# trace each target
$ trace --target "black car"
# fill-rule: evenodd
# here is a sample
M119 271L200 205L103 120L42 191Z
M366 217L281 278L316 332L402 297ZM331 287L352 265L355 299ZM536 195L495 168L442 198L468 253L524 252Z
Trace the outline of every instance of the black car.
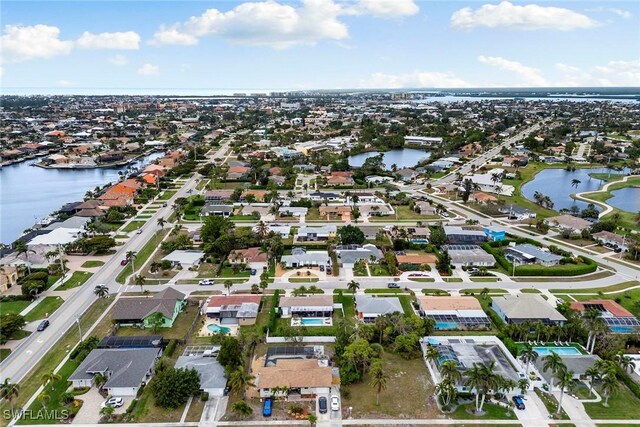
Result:
M523 410L525 409L525 405L523 400L521 396L513 396L512 399L513 400L515 404L517 409L522 410Z
M326 397L320 397L318 401L319 411L322 414L327 413L327 401Z
M37 330L38 331L43 331L49 326L50 322L48 320L44 320L38 325Z

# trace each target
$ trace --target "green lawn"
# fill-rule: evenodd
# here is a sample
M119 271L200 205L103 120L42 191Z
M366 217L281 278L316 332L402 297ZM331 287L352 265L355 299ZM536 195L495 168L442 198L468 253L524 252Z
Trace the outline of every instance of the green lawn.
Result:
M354 272L354 276L363 277L368 277L368 273L365 265L359 263L354 265L353 272Z
M434 278L424 277L414 277L416 278L409 277L409 280L415 282L435 282L435 280Z
M595 293L604 292L602 293L620 291L633 287L640 285L640 282L636 281L629 281L606 287L595 288L575 289L554 289L550 290L551 293L558 294L583 293Z
M179 314L171 328L159 328L154 332L152 328L124 327L120 327L117 331L116 336L135 336L140 335L144 336L153 335L161 335L166 339L181 339L185 338L187 332L193 321L196 316L199 316L199 310L197 306L187 305L183 311Z
M229 267L223 267L217 277L226 278L234 278L243 277L247 278L250 277L250 270L242 270L234 271L233 268Z
M386 266L384 265L370 265L370 271L372 276L390 276L390 274Z
M365 289L364 292L366 294L400 294L404 293L404 289L392 289L383 288L379 289Z
M133 221L129 223L121 230L124 232L131 232L136 230L142 227L146 222L144 221Z
M79 271L75 271L70 278L66 280L63 284L55 290L66 290L74 288L83 285L94 273Z
M60 276L58 275L49 275L47 279L47 284L45 289L48 289L60 279Z
M287 280L291 283L314 283L319 281L319 278L315 277L291 277Z
M5 314L10 313L14 314L18 314L28 306L30 305L31 301L5 301L0 303L0 313Z
M550 415L554 415L558 408L558 402L554 395L544 392L538 388L534 388L535 392L543 403ZM570 418L567 415L564 410L561 410L560 417L557 419L561 419L565 420Z
M496 282L500 281L500 279L496 277L472 277L469 279L473 282Z
M172 197L177 193L177 191L169 190L165 191L158 197L158 200L168 200Z
M99 260L88 260L90 261L86 261L80 266L83 268L92 268L102 266L104 265L104 262ZM129 236L125 236L125 238L127 237Z
M422 289L422 293L426 295L441 296L449 296L450 294L446 291L439 289L431 289L425 288L427 289Z
M489 419L502 420L517 419L516 415L509 409L490 403L485 403L483 407L484 415L480 416L473 414L472 411L475 410L475 403L471 403L473 404L461 405L453 412L447 415L452 419L469 420L484 420Z
M59 308L65 301L60 297L56 297L48 296L43 299L40 303L25 316L25 321L30 322L42 319L44 319L49 316Z
M0 348L0 362L7 358L11 353L11 349L5 348Z
M462 278L454 277L444 277L443 280L444 282L455 283L459 282L463 282Z
M345 318L351 318L355 316L355 303L352 295L344 292L342 296L338 295L334 295L334 303L341 303L343 306L344 314Z
M584 406L587 413L592 419L640 419L640 401L622 382L618 391L611 395L608 403L610 407L603 407L604 397L603 395L603 402L597 403L585 403ZM601 391L597 390L601 395Z
M134 262L137 269L144 265L155 249L157 248L161 241L163 236L169 231L165 229L166 230L158 230L154 235L145 245L138 253L136 258ZM116 282L121 284L125 284L125 278L132 273L132 264L128 263L118 275L116 278Z

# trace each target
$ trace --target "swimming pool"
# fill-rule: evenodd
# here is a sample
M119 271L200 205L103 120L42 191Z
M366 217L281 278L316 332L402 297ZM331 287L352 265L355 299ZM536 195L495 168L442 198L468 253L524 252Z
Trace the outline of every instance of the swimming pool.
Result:
M636 332L637 328L632 326L616 325L610 325L609 327L611 332L614 333L632 333Z
M322 318L302 318L301 321L302 325L309 326L320 326L324 325L324 319Z
M208 326L207 324L207 329L213 333L228 334L231 332L231 329L226 327L222 327L215 324L209 324Z
M459 329L459 326L457 322L456 322L437 321L434 328L437 330L454 330Z
M532 347L537 352L539 356L544 356L549 355L552 351L559 355L578 355L582 354L577 348L573 347Z

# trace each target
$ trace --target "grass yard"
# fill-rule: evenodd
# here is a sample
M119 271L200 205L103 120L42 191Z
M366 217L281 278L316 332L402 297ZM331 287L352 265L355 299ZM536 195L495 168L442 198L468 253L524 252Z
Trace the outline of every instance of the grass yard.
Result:
M291 283L314 283L319 281L319 278L315 277L291 277L287 280Z
M366 266L360 263L358 263L354 265L353 270L354 276L361 277L369 277Z
M434 278L426 277L418 277L412 278L414 277L409 277L409 280L415 282L435 282L435 280Z
M370 265L370 271L372 276L390 276L390 274L386 266L382 265Z
M158 200L168 200L172 197L177 193L177 191L169 190L165 191L158 197Z
M47 284L45 289L49 289L52 286L59 280L61 276L57 275L49 275L47 279Z
M422 293L425 295L440 296L450 296L449 292L439 289L430 289L426 288L428 289L422 289Z
M365 289L364 292L366 294L403 294L405 290L401 289L392 289L383 288L379 289Z
M523 289L520 289L520 292L523 293L540 293L542 292L538 289L534 288L527 288Z
M348 293L343 293L342 296L338 294L339 295L334 295L334 303L341 303L343 307L344 313L344 318L351 318L355 317L355 303L352 295Z
M443 280L444 282L455 283L459 282L463 282L463 280L462 278L454 277L444 277Z
M26 307L30 305L31 301L5 301L0 303L0 313L5 314L18 314L23 311Z
M468 420L489 420L493 419L498 420L507 420L512 419L517 420L516 415L509 409L490 403L485 403L483 407L484 415L480 416L473 414L472 412L475 408L475 403L469 403L471 404L461 405L452 413L448 414L449 417L453 419Z
M496 277L472 277L469 279L473 282L496 282L500 281L500 279Z
M83 268L91 268L103 266L105 264L103 261L97 260L88 260L90 261L86 261L80 266ZM127 237L129 236L125 236L125 238Z
M70 278L66 280L63 284L59 286L56 290L66 290L74 288L83 285L94 273L79 271L75 271Z
M240 270L234 271L233 268L229 267L223 267L217 277L226 278L250 277L250 270Z
M199 397L194 397L188 410L187 415L185 421L188 422L199 422L206 402L202 401Z
M558 408L558 402L554 395L542 391L538 388L534 388L535 392L543 403L550 415L554 415ZM567 415L564 410L562 410L558 419L566 420L570 418Z
M43 299L38 305L25 315L25 321L30 322L46 318L56 311L64 302L63 298L56 296L57 297L48 296Z
M342 390L347 390L348 398L343 396L343 406L351 406L353 418L437 418L441 415L433 399L434 387L426 367L421 358L406 360L395 354L386 351L382 357L383 368L389 377L387 388L380 393L380 405L376 406L376 392L369 384L369 378L367 374L361 383L343 386Z
M137 423L147 423L153 425L159 425L163 423L174 422L179 422L186 405L182 405L175 409L167 409L161 408L155 405L155 401L151 391L150 387L145 387L132 413Z
M7 358L11 353L11 349L5 348L0 348L0 362Z
M136 336L161 335L166 339L183 339L188 331L189 328L193 322L195 317L199 316L199 310L197 306L193 305L187 305L184 310L184 311L179 314L171 328L158 328L156 332L151 328L125 327L119 328L116 333L117 336Z
M126 225L122 230L124 232L131 232L136 230L142 227L146 222L144 221L132 221Z

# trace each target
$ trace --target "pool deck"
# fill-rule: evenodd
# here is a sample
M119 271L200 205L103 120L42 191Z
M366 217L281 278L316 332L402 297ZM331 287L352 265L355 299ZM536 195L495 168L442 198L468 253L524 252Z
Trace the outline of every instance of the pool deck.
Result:
M575 348L579 352L578 354L585 355L589 353L578 343L572 342L568 345L564 345L558 341L557 343L551 342L538 342L530 341L531 346L535 348L543 348L541 347L548 348ZM518 350L519 352L524 346L525 342L517 342ZM541 355L544 356L545 354Z
M308 318L291 317L291 326L297 327L302 326L322 327L323 326L333 326L333 322L331 317ZM318 324L306 324L306 326L303 322L304 319L317 319L322 321L322 323Z
M207 328L212 324L217 326L230 329L230 336L237 336L239 331L239 325L220 325L219 320L217 319L211 319L207 318L204 324L199 331L198 334L199 337L205 337L212 336L215 334Z

